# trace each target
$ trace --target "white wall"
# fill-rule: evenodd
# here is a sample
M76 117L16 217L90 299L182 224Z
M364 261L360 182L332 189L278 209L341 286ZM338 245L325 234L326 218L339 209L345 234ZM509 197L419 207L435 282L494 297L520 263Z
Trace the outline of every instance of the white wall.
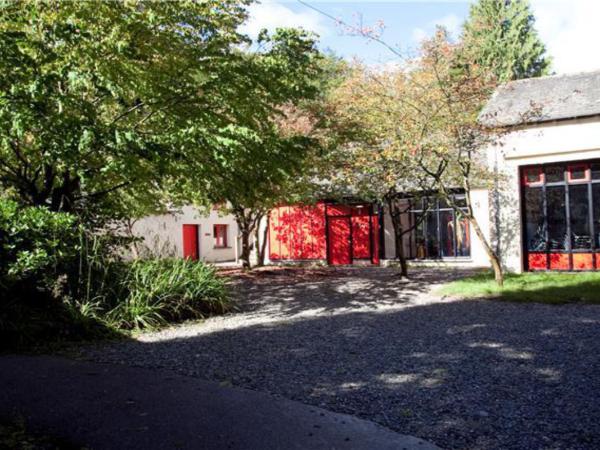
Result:
M183 248L182 225L187 224L199 224L199 232L200 259L209 262L236 261L236 243L238 232L238 227L232 215L221 215L215 210L204 212L190 206L185 206L180 211L170 214L150 216L141 219L133 225L133 234L143 238L145 246L152 252L164 256L183 257ZM213 224L223 224L228 225L227 232L227 248L215 248L215 239L213 235Z
M499 224L499 246L503 262L506 268L519 273L523 270L522 251L522 224L519 167L529 165L583 160L600 158L600 117L569 120L524 127L504 135L496 144L489 147L487 151L490 167L497 167L500 175L499 204L498 218L494 217L494 222Z

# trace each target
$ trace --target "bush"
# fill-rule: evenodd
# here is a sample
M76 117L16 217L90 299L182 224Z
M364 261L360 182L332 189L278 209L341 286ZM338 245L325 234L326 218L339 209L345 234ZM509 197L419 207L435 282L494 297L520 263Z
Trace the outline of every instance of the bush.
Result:
M23 207L12 201L0 198L0 346L11 349L67 340L84 340L115 335L114 328L125 329L155 328L167 323L203 317L208 314L225 312L229 307L228 295L224 279L218 276L213 267L203 263L180 259L145 259L125 262L120 258L118 248L128 241L118 235L84 230L77 218L69 214L52 212L42 207Z
M32 289L51 290L59 276L68 272L78 257L80 230L75 217L69 214L52 212L42 207L21 207L15 202L0 198L0 290L18 292L24 289L29 293Z
M198 318L215 313L223 313L229 309L229 298L224 279L218 276L212 266L199 262L182 259L150 259L146 260L136 260L121 266L124 272L118 286L111 291L125 293L125 297L117 300L117 304L108 315L110 321L117 327L130 329L155 328L166 323Z

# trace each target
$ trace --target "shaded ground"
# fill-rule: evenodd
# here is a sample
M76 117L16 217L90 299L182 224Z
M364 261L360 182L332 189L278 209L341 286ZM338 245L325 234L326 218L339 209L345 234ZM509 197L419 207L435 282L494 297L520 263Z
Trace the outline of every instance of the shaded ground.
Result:
M425 269L409 284L400 281L393 269L365 268L339 271L324 269L313 272L288 270L237 278L235 289L240 309L239 313L140 337L140 341L85 349L85 358L143 366L169 368L185 374L272 393L311 404L373 420L402 433L419 436L446 448L491 449L553 448L586 449L600 447L600 307L592 305L565 305L521 304L487 301L443 300L427 293L434 284L461 274Z
M91 449L161 450L165 449L240 450L385 450L437 450L435 446L416 438L400 435L371 422L249 390L222 387L215 383L189 377L178 376L169 371L93 363L53 357L0 356L0 419L16 416L23 417L34 431L38 429L82 444ZM22 433L0 444L0 448L19 449L76 449L74 445L39 439L33 441ZM57 445L48 447L38 446L46 443Z

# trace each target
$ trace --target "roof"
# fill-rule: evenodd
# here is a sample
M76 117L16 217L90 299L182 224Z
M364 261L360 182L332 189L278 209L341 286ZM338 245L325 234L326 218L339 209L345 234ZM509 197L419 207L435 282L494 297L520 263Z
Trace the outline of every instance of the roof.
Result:
M480 113L479 120L482 125L493 127L502 127L600 115L600 70L598 71L556 76L539 77L509 82L500 86Z

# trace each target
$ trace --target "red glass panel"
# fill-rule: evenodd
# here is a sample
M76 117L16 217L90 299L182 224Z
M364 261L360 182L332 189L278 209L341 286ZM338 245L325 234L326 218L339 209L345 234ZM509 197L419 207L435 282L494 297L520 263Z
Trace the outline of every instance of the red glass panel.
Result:
M594 255L590 253L573 253L573 270L593 270L593 259Z
M523 169L523 181L522 181L524 185L530 185L541 184L543 181L543 172L541 167L531 167Z
M547 270L547 255L543 253L529 253L528 256L528 270Z
M568 166L568 178L569 182L587 181L590 179L589 172L587 164L576 164Z
M569 270L569 254L554 253L550 253L549 258L550 256L550 270Z

